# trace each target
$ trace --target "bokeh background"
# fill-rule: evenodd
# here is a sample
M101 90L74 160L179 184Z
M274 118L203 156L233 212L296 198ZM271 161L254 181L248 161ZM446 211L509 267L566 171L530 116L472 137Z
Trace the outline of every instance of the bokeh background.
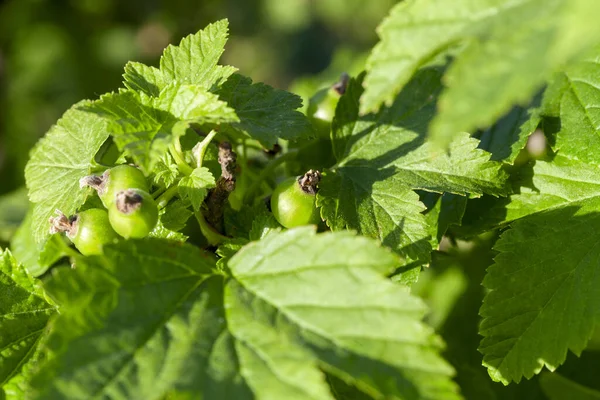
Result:
M396 1L392 0L364 1L360 0L165 0L7 0L0 3L0 194L11 192L24 184L23 171L30 149L70 105L84 98L93 99L120 86L123 66L130 59L156 66L164 47L218 19L228 18L230 22L230 39L221 62L236 66L241 73L279 88L292 90L306 96L328 80L332 80L343 71L363 69L365 54L377 40L375 28Z

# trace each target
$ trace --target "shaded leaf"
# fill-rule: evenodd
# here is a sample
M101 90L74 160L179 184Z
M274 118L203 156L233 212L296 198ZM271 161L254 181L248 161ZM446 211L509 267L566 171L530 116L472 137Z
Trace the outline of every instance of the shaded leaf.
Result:
M196 397L202 392L208 398L249 398L247 390L239 379L231 343L226 332L222 304L223 281L221 277L209 277L216 261L211 256L192 246L152 239L129 241L105 247L105 257L93 257L79 260L77 269L60 269L47 285L47 290L63 304L62 314L52 322L52 329L44 351L50 356L32 383L36 398L45 399L59 398L66 399L91 398L95 396L116 399L159 399L172 390Z
M154 67L148 66L141 63L129 61L125 66L124 81L125 86L132 91L136 91L150 97L158 97L162 88L166 85L164 76L160 70Z
M481 143L480 147L492 153L491 159L495 161L502 161L513 165L521 150L525 148L528 138L536 129L541 121L540 108L541 95L538 95L528 107L513 107L510 112L488 129L484 131L481 137Z
M429 242L429 226L421 213L425 208L420 202L414 189L477 196L485 193L500 195L506 192L506 175L501 169L501 164L489 160L490 154L477 148L479 142L466 134L458 135L451 144L447 153L439 150L426 139L427 124L435 112L435 100L441 88L439 70L427 69L421 71L407 86L390 108L384 108L376 114L359 115L359 99L362 93L360 80L353 80L338 105L332 127L334 153L338 161L336 168L328 174L320 185L320 190L317 196L317 204L322 207L321 214L331 228L337 230L349 228L358 230L362 234L380 239L382 243L407 257L407 261L427 262L431 248Z
M229 129L249 136L259 141L267 148L271 148L276 142L278 138L293 140L314 136L314 132L311 124L303 113L296 110L302 106L302 101L299 96L282 90L275 89L263 83L252 83L251 79L235 73L216 92L221 100L225 101L235 111L241 122L231 124Z

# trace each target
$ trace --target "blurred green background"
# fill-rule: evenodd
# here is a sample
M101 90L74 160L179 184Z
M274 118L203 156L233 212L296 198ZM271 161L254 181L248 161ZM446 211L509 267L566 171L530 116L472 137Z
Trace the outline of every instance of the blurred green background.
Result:
M238 67L241 73L279 88L296 90L307 96L327 79L334 80L343 70L362 69L365 54L376 42L375 28L393 5L394 0L379 0L367 2L360 0L165 0L7 0L0 3L0 194L10 192L23 185L23 171L30 149L70 105L84 98L93 99L120 86L123 67L128 60L136 60L156 66L164 47L218 19L229 18L231 34L222 62ZM296 80L318 74L316 78Z

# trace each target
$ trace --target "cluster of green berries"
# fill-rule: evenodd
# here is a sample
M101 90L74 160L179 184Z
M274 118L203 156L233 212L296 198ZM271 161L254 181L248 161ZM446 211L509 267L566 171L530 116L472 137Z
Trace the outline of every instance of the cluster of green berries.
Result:
M80 182L81 186L89 186L95 189L105 208L94 208L83 210L68 218L57 209L57 216L50 219L51 233L64 232L79 251L84 255L102 254L104 245L122 238L143 238L153 230L158 220L158 205L148 192L149 188L146 178L140 170L130 165L119 165L104 172L102 176L93 175L82 178ZM274 216L284 227L289 228L309 224L317 224L321 221L315 202L315 196L321 175L318 171L311 170L302 176L289 178L280 183L275 189L271 197L271 208Z
M90 186L96 190L102 202L106 209L96 208L84 210L69 218L57 210L58 216L51 219L51 233L64 232L83 255L101 254L103 245L113 242L121 237L126 238L142 238L148 235L154 228L158 220L158 207L152 196L148 193L149 187L145 177L141 171L135 167L128 165L120 165L106 171L101 177L93 175L82 178L80 182L81 186Z

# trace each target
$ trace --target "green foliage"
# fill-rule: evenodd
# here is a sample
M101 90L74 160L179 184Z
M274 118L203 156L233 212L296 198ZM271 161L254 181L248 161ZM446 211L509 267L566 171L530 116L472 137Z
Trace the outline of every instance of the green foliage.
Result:
M600 157L596 150L600 144L598 134L598 130L600 114L598 112L600 93L598 73L600 72L600 61L599 57L600 47L596 47L593 51L588 54L582 61L568 69L564 75L568 86L560 98L561 134L557 135L556 144L556 149L568 156L591 164L600 165Z
M215 179L208 169L204 167L193 169L193 172L188 176L183 178L179 181L178 188L181 199L184 200L188 199L192 203L193 209L198 211L209 189L215 186Z
M49 234L49 226L47 222L57 208L68 215L73 215L85 201L89 189L80 188L78 180L92 172L94 157L100 147L108 137L106 124L100 119L79 109L90 102L81 102L72 107L63 116L51 129L32 151L30 160L27 165L25 172L30 201L34 204L32 220L32 233L37 242L43 241Z
M435 353L441 342L419 321L425 311L420 301L383 277L398 263L396 257L371 241L346 233L316 235L312 228L300 228L268 237L244 248L227 262L233 278L225 279L214 271L215 259L194 247L147 239L108 246L103 257L92 257L78 260L77 269L59 269L45 288L61 305L61 314L53 320L51 332L42 349L48 359L32 383L36 398L79 398L99 395L114 398L156 398L174 392L194 397L252 399L251 393L262 398L332 398L320 367L346 380L351 379L358 388L372 395L418 395L422 398L455 398L455 387L448 378L453 369ZM385 331L380 331L377 321L383 317L389 322ZM297 281L307 282L304 290L298 290ZM387 374L377 375L370 372L373 367ZM307 249L296 246L299 240L306 244Z
M220 98L226 100L235 110L241 121L231 125L230 129L236 132L244 133L262 143L266 148L270 148L277 142L277 138L292 140L314 136L313 128L304 115L295 110L303 105L299 97L290 93L272 88L267 85L260 83L253 84L251 79L235 74L217 92Z
M447 377L453 370L436 355L435 348L441 344L419 320L423 313L422 303L382 276L394 268L398 261L391 253L376 247L370 241L345 233L315 235L311 228L297 228L278 235L272 234L256 244L247 246L229 261L228 265L235 279L228 284L225 298L231 330L238 343L240 361L247 364L253 372L248 384L259 398L331 398L316 363L323 369L344 379L352 379L357 387L371 396L387 396L431 398L454 398L455 387ZM386 320L385 330L377 323L382 317ZM329 348L334 343L339 350L334 353ZM276 373L283 369L287 374Z
M522 376L529 378L546 364L552 370L565 361L567 348L580 355L600 318L597 312L599 302L594 290L599 283L595 278L597 241L593 233L596 229L594 212L600 204L596 198L577 205L538 213L514 223L511 229L502 235L494 248L501 253L495 259L495 265L489 268L483 283L491 291L485 298L481 313L485 318L479 330L484 337L480 349L493 378L507 382L514 380L518 382ZM562 250L558 255L550 250L561 246ZM565 244L565 237L569 237L569 244Z
M588 141L596 139L597 131L590 124L597 98L597 92L589 89L589 82L580 80L597 65L588 58L567 71L568 90L553 94L560 97L561 130L556 135L556 147L560 152L550 161L540 161L526 167L516 183L520 188L505 207L496 206L499 223L515 221L494 247L500 252L483 283L490 291L480 312L484 318L480 331L484 337L480 349L493 378L506 383L536 374L545 366L552 370L564 362L568 349L579 355L584 349L599 319L595 312L599 305L594 277L598 265L593 255L596 247L594 220L600 206L596 189L598 169ZM551 251L560 248L559 254ZM572 118L579 115L577 123Z
M440 71L433 69L424 69L407 86L393 105L374 114L359 116L359 102L362 92L359 81L353 81L340 101L332 126L333 150L338 162L335 169L325 177L317 202L322 208L322 215L333 230L352 228L365 235L377 238L406 257L408 261L420 260L427 262L431 250L427 221L420 213L425 209L413 189L478 196L484 193L496 195L506 193L505 184L506 176L499 163L489 161L490 154L476 148L478 142L467 135L457 135L447 154L436 150L426 138L427 123L435 114L435 102L441 88Z
M367 65L366 91L361 106L362 111L374 111L384 102L389 105L415 72L437 55L447 53L457 57L444 79L448 89L440 96L439 113L431 124L431 134L446 145L457 132L488 126L505 113L513 103L525 103L550 75L576 56L596 43L600 37L600 28L594 22L600 15L600 7L592 0L513 1L490 0L474 3L467 1L453 2L451 7L441 0L413 0L399 3L378 29L381 41L372 52Z
M34 281L16 261L8 251L0 252L0 350L0 386L5 386L9 390L17 384L23 371L30 368L30 363L35 362L38 343L42 337L49 319L57 310L45 300L43 293L36 285Z
M165 49L157 67L129 61L125 67L123 88L71 106L32 151L25 172L29 205L19 192L0 198L0 240L13 249L0 251L0 398L65 399L372 399L515 399L598 398L600 302L597 230L600 226L599 89L598 6L590 0L458 2L451 7L440 0L410 0L396 5L379 29L381 40L368 59L366 72L353 77L347 86L331 82L332 70L299 84L303 97L317 100L327 87L333 121L316 121L314 107L303 108L301 97L240 75L234 67L219 64L229 35L227 20L221 20ZM60 234L50 234L49 218L59 211L69 216L104 207L96 192L79 186L110 167L137 164L149 186L139 193L152 210L142 221L121 221L128 230L84 257ZM295 207L305 225L281 223L277 189L302 171L319 168L321 178L305 209ZM272 3L268 12L290 17ZM109 223L116 228L115 211L111 205ZM123 196L123 209L136 204ZM306 11L299 2L293 4L298 13ZM73 221L53 219L64 227Z

